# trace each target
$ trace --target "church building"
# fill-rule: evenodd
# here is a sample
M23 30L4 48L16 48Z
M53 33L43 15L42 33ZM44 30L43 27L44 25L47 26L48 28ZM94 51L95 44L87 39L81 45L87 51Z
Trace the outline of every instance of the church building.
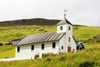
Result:
M50 53L59 54L61 52L65 52L67 53L71 51L76 52L76 44L75 40L73 36L73 26L64 16L64 19L60 21L57 25L57 31L50 32L37 34L29 35L26 36L14 46L16 46L16 49L15 58L22 58L20 57L25 58L34 58L35 55L38 54L40 59L41 57L42 59L42 54L45 53Z

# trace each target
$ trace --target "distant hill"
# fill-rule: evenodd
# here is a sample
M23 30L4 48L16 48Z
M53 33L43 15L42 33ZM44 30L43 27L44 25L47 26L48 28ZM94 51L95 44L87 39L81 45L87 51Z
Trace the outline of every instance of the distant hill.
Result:
M50 19L38 18L34 18L32 19L22 19L18 20L6 21L0 22L0 27L12 26L23 25L45 25L50 26L51 25L55 25L60 21L62 20L58 20L52 19L54 20ZM86 26L84 25L80 25L75 24L75 25L72 26Z
M74 24L73 26L86 26L84 25Z
M0 22L0 27L10 26L21 25L55 25L61 20L53 20L41 18L35 18L31 19L23 19L19 20L7 21Z

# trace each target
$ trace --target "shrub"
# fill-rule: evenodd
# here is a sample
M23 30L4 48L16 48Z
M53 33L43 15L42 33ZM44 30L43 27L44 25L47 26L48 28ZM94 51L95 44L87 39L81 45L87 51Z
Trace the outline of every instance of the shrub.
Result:
M60 57L59 61L67 60L65 59L67 58L63 56L61 57Z
M89 62L87 61L82 63L78 66L81 67L94 67L96 65L94 61Z
M66 53L66 52L60 52L59 55L67 54Z
M39 56L37 53L34 57L34 59L37 59Z
M51 58L48 58L45 60L50 62L51 60Z
M45 58L45 54L43 52L42 57L43 58Z
M49 53L45 54L47 53L43 53L42 56L42 58L45 58L51 56L57 56L57 54Z
M4 58L8 58L10 57L6 57Z

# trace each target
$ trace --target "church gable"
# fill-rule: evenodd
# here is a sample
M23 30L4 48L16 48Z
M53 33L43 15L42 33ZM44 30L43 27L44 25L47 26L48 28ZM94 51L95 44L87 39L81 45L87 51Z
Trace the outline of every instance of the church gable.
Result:
M64 19L57 24L58 25L67 24L65 23L72 25L65 17Z

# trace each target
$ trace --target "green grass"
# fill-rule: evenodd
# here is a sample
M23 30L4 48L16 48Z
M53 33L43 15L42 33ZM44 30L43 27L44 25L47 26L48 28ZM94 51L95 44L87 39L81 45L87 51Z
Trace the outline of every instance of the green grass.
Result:
M49 32L58 30L56 28L56 26L50 26L52 27L44 26L30 25L23 25L25 26L22 25L20 26L14 26L4 27L0 27L0 42L3 43L12 39L21 38L27 35L35 34L42 33L45 31ZM86 41L94 36L98 34L100 34L100 30L99 32L100 28L100 27L93 27L79 26L76 27L75 25L73 28L73 34L77 42L78 41ZM39 31L39 29L44 29L44 31ZM34 28L37 27L38 27L38 29Z
M41 59L27 60L20 60L16 61L4 62L0 62L0 66L3 67L99 67L100 65L100 52L99 54L100 50L100 44L99 46L100 43L96 44L90 44L86 43L84 44L86 48L83 50L78 51L74 53L70 52L71 53L56 56L52 57L52 56L45 58Z
M15 46L0 46L0 59L5 58L10 58L15 57Z
M49 32L52 31L56 31L56 26L51 27L45 26L41 26L31 25L27 25L25 26L14 26L4 27L0 27L0 31L1 29L0 34L0 42L3 43L12 39L21 38L27 35L35 34L42 33L45 31ZM39 31L39 29L44 29L44 31ZM37 29L35 28L38 27ZM33 27L34 27L34 28L33 29Z
M79 40L82 41L86 41L94 36L97 36L95 35L100 34L100 30L99 32L100 28L100 27L90 27L82 26L76 27L75 25L74 29L73 34L76 40L79 41ZM76 29L77 28L79 29Z
M0 67L100 67L100 57L99 59L100 53L100 43L95 43L89 42L91 43L84 43L85 47L85 49L80 51L78 51L75 53L70 52L70 53L57 56L53 57L49 57L41 59L29 60L12 61L8 62L0 62ZM37 27L37 25L24 25L19 26L14 26L4 27L0 27L0 42L3 43L11 39L13 39L23 37L26 35L41 33L45 32L43 31L39 31L39 29L43 29L48 32L55 31L56 31L56 26L51 27L45 26L38 26L38 29L33 28L33 27ZM100 27L95 27L79 26L74 26L73 29L73 34L77 42L78 41L86 41L94 36L98 34L100 34ZM0 58L8 58L15 57L15 46L0 46ZM24 28L26 29L23 29Z

